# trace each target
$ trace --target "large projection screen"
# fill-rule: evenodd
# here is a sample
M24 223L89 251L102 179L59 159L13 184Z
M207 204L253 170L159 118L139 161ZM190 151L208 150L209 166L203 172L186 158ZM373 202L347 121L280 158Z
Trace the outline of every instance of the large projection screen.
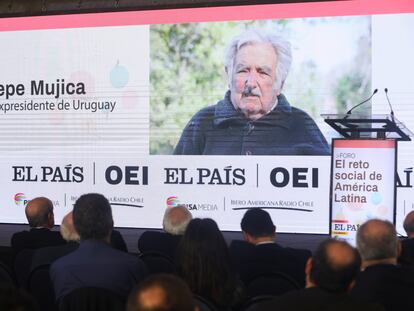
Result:
M54 203L57 223L68 212L81 193L101 192L111 201L116 227L160 228L164 209L179 204L185 204L195 217L215 218L222 230L238 230L241 217L248 208L259 207L267 209L276 223L278 232L329 233L329 201L330 155L310 150L307 146L315 142L294 141L281 147L256 129L286 127L289 133L301 127L300 121L290 126L283 117L277 124L253 123L253 136L238 153L231 148L240 148L237 133L223 132L220 126L239 121L221 115L220 124L210 132L197 123L202 113L215 111L231 85L234 76L227 77L225 69L225 49L234 37L250 29L273 31L291 44L292 65L281 92L291 106L305 112L315 131L319 128L329 145L338 135L324 123L320 115L324 113L343 113L370 95L375 88L379 89L373 100L360 108L363 113L389 113L389 108L383 89L387 88L397 118L409 128L414 130L414 81L411 76L414 69L414 5L412 1L362 0L249 6L83 14L0 19L1 60L0 85L0 170L0 223L25 223L24 206L27 201L38 196L49 196ZM401 142L398 147L397 229L401 234L404 215L413 209L412 171L414 154L414 142ZM194 140L189 148L176 147L181 137ZM208 132L216 141L210 146L207 138ZM205 148L194 147L194 141ZM349 202L349 209L358 208Z

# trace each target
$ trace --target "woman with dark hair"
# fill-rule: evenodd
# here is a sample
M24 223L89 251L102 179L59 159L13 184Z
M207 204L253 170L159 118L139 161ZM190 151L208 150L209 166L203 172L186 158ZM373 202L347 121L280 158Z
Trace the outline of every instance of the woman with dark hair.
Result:
M227 310L237 302L238 294L240 291L237 290L238 284L235 273L231 266L230 256L227 245L215 221L211 219L196 219L191 220L178 247L177 254L177 272L187 283L192 291L194 293L213 302L220 310Z

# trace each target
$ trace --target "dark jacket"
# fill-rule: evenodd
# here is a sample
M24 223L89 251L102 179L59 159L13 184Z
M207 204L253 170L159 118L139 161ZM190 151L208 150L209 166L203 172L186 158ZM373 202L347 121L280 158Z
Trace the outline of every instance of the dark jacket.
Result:
M414 238L409 238L401 240L401 253L399 259L398 257L398 261L401 265L412 266L414 267Z
M247 119L241 112L236 110L230 100L230 91L228 91L223 99L215 105L204 108L194 115L184 130L173 154L180 155L301 155L329 155L330 151L327 142L318 127L309 115L303 111L291 106L283 95L278 95L278 104L271 112L254 121Z
M311 256L311 252L309 250L284 247L274 243L255 245L243 241L233 240L230 246L230 254L242 281L247 284L256 277L271 272L281 272L290 276L297 282L299 286L304 287L305 283L305 267L307 259Z
M65 244L56 246L45 247L34 250L31 267L31 271L42 265L50 265L56 260L76 250L79 246L79 242L73 241L69 241ZM124 252L128 252L125 242L120 232L115 230L112 230L110 241L111 246L116 249Z
M176 251L179 243L183 235L173 235L165 232L151 231L150 230L144 232L140 237L138 241L138 250L142 253L153 252L157 252L165 255L171 259L171 260L175 260Z
M79 243L74 241L70 241L65 244L56 246L53 246L36 249L33 254L31 265L31 271L40 266L45 265L51 265L55 261L60 258L74 251L79 247Z
M15 255L16 254L23 249L35 249L45 247L62 245L66 243L58 231L52 231L47 228L31 228L30 231L24 231L18 232L13 235L11 239L11 245Z
M385 311L380 305L376 305L358 302L348 295L344 293L331 293L317 287L313 287L296 291L292 291L269 302L263 303L253 310L258 311L317 311Z
M414 300L411 299L411 296L414 292L414 270L411 268L404 267L388 264L379 264L368 267L358 275L355 285L351 292L351 294L355 299L366 302L376 302L382 304L385 308L388 311L414 310Z
M75 289L83 287L96 287L105 288L114 292L123 297L127 297L134 285L146 277L147 273L147 269L142 261L134 256L115 249L103 242L91 240L81 241L79 248L69 254L58 259L51 265L50 274L57 300L60 299Z
M122 234L118 231L116 230L112 230L110 238L110 243L112 247L119 250L124 252L128 252L127 246L125 240L124 241Z

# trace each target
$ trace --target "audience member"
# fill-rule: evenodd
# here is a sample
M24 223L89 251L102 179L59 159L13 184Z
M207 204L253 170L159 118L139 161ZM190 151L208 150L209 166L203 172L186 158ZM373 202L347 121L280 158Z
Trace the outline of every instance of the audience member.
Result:
M21 289L0 285L0 311L35 311L39 310L38 306L32 296L31 296Z
M76 230L74 226L73 219L73 213L69 212L62 220L60 227L60 233L63 238L67 243L62 245L54 246L39 248L34 252L32 261L31 270L33 270L37 267L44 265L50 264L60 257L64 256L77 249L79 245L80 237Z
M208 219L195 219L191 220L178 247L176 261L178 274L187 282L192 292L212 302L221 310L226 310L237 302L239 293L236 275L231 265L228 249L225 241L215 221L207 218Z
M163 227L164 231L170 234L175 235L183 235L189 223L192 219L192 215L184 205L177 205L176 207L168 208L165 212L163 219Z
M49 230L54 227L54 222L53 203L48 198L42 197L37 197L28 202L25 208L25 213L30 227L29 231L16 232L11 239L11 245L15 254L24 249L35 249L43 247L61 245L65 243L59 232Z
M403 265L414 265L414 211L412 211L406 215L403 225L404 229L405 230L407 235L407 239L405 239L401 240L401 252L399 258L399 263Z
M62 220L62 222L60 228L60 232L63 238L68 242L78 242L80 241L80 237L78 232L76 231L73 220L73 213L71 210Z
M73 212L71 211L63 218L60 227L60 233L63 238L67 243L62 245L39 248L34 252L32 262L31 270L34 270L38 266L50 264L59 258L73 251L79 247L80 237L74 226L73 219ZM127 252L126 244L121 235L118 231L114 230L111 233L110 245L115 248L125 252Z
M79 248L71 253L57 260L52 264L50 275L54 286L56 297L59 300L73 290L82 287L98 287L108 289L121 296L126 297L133 286L145 277L147 273L145 265L137 258L129 254L116 250L109 245L109 240L113 224L111 207L108 201L103 195L91 193L83 195L75 202L73 213L73 219L74 225L81 238L81 242Z
M395 228L390 222L377 219L372 219L360 226L357 233L357 246L362 258L362 271L357 277L355 286L351 293L356 298L361 301L381 303L387 311L396 310L414 310L414 301L409 299L410 294L414 293L414 277L413 270L396 265L399 245Z
M157 274L159 275L151 276L136 286L129 296L127 307L127 311L193 311L197 310L194 304L192 294L186 283L178 277L171 275Z
M257 306L256 310L261 311L274 310L293 311L306 311L333 310L337 311L342 310L362 310L366 311L371 310L383 310L382 306L371 305L357 302L350 297L347 293L351 287L356 276L360 268L361 260L357 251L347 243L343 241L328 239L320 244L313 257L308 260L306 266L306 288L301 290L293 291Z
M110 240L110 244L112 247L116 249L127 253L128 251L128 249L125 241L121 233L118 231L114 229L113 229L111 233Z
M151 251L160 253L174 259L177 247L185 231L188 224L192 220L192 215L184 205L176 205L178 206L166 209L163 220L163 226L164 232L151 231L147 231L142 234L138 241L138 248L141 253L149 252Z
M276 232L276 228L268 212L258 208L247 210L241 221L241 228L245 241L232 241L230 248L230 253L243 281L247 284L257 276L272 272L281 272L290 276L302 287L305 285L305 265L307 260L311 255L310 251L302 249L296 249L283 247L275 242Z

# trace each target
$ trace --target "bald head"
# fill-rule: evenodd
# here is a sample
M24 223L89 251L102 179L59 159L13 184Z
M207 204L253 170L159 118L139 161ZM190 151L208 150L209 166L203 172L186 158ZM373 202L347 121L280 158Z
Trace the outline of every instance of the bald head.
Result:
M185 231L188 224L192 220L192 215L184 205L177 205L176 207L168 208L165 212L163 220L163 229L168 233L175 235L182 235Z
M360 268L361 260L357 250L344 241L329 239L320 244L311 260L308 262L306 270L308 279L308 287L310 282L311 284L331 292L346 292L355 278Z
M64 240L69 241L76 241L76 242L80 240L80 237L75 228L73 221L73 214L74 213L70 212L63 218L60 228L60 232Z
M406 215L403 225L404 229L406 232L408 237L410 238L414 238L414 211L412 211Z
M30 226L33 228L40 227L53 228L54 224L53 203L48 198L44 197L37 197L28 202L25 209L25 213Z
M144 290L139 294L137 298L139 302L138 303L142 305L143 309L150 309L150 310L160 306L166 301L166 293L164 289L158 286L154 286Z
M371 219L359 227L357 234L357 247L364 261L375 260L381 260L396 259L398 251L398 242L395 228L390 222L378 219Z
M140 283L132 290L127 303L127 311L195 311L196 309L193 302L192 294L186 283L175 275L158 274L149 277Z

